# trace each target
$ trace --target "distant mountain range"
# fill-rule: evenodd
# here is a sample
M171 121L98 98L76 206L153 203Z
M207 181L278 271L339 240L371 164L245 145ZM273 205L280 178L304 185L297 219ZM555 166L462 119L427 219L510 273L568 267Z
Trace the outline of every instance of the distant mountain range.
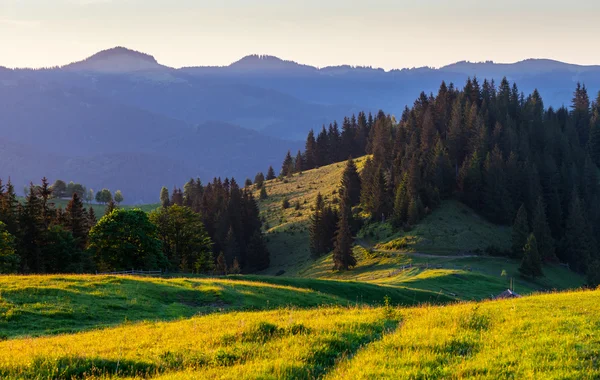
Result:
M120 47L100 52L86 59L57 68L34 70L0 68L0 178L11 177L17 185L39 180L40 175L78 181L95 188L102 186L123 190L129 203L156 201L161 186L180 185L192 176L200 176L205 182L214 176L236 176L240 181L273 165L277 170L286 151L300 148L308 130L361 111L374 112L380 109L399 116L406 105L410 105L421 91L436 92L442 80L462 86L469 76L499 80L505 76L527 94L538 87L546 105L559 106L569 104L576 81L584 82L592 93L600 89L600 66L580 66L549 60L532 59L510 64L460 62L440 68L418 68L386 71L369 67L338 66L319 68L269 56L250 55L224 67L188 67L177 69L162 65L150 55Z

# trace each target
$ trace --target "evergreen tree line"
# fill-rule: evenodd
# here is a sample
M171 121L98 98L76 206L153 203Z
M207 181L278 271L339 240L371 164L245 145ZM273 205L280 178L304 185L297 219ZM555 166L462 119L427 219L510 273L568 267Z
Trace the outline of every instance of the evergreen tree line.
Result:
M361 111L356 118L355 114L349 118L347 117L343 120L341 132L337 122L331 123L327 129L324 124L316 138L313 130L310 131L307 137L304 152L299 151L294 158L289 150L284 159L280 173L281 176L288 176L299 172L316 168L345 160L349 157L359 157L365 155L369 136L374 120L371 114L367 116Z
M39 186L30 185L28 194L22 203L17 200L14 187L9 181L5 186L0 180L0 273L40 273L89 272L94 269L94 261L87 250L89 230L96 224L96 217L93 208L85 209L78 192L73 192L71 199L65 209L55 207L52 201L53 191L45 177Z
M399 121L381 111L364 125L368 135L361 146L355 146L355 152L370 154L361 173L360 207L375 220L390 220L397 228L408 228L417 223L444 199L457 198L493 222L506 225L515 223L520 231L511 251L503 253L523 258L525 246L534 242L528 235L534 235L537 252L543 261L568 263L573 270L593 276L599 261L596 237L600 231L600 199L598 166L600 162L600 95L592 102L585 86L578 84L570 107L545 108L538 90L526 96L504 78L498 86L494 82L469 78L462 89L442 83L436 95L422 93L410 108L406 107ZM321 165L348 154L347 144L328 144L328 150L320 151L315 148L313 133L309 133L306 151L300 155L304 163L317 152ZM289 174L291 157L288 153L281 174ZM352 129L355 138L344 141L362 141L357 129Z
M201 220L212 243L212 256L217 270L221 272L232 271L250 271L263 269L269 267L269 255L264 234L262 232L262 221L259 214L258 204L249 188L240 188L235 179L224 179L216 178L211 182L204 186L199 179L192 179L185 184L183 190L175 188L170 195L166 188L162 188L160 197L163 208L173 205L189 207L192 211L200 215Z

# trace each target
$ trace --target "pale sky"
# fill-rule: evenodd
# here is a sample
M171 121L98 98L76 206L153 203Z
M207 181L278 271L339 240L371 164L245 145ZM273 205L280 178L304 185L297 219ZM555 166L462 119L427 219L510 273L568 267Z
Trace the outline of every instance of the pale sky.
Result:
M600 35L600 1L592 0L279 0L0 0L0 66L15 67L44 67L64 64L82 59L98 51L116 46L123 46L154 55L160 63L170 66L226 65L248 54L267 54L320 67L339 64L368 65L387 69L424 66L441 66L461 60L480 61L513 62L527 58L549 58L578 64L600 64L600 50L597 42Z

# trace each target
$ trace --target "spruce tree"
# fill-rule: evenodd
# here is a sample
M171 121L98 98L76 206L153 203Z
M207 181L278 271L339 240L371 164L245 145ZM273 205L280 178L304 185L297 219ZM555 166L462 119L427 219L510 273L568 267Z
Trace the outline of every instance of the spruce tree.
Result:
M267 172L266 180L272 180L276 178L275 172L272 166L269 166L269 168Z
M525 245L530 234L527 213L526 209L524 204L522 204L518 211L512 227L512 251L513 257L521 258L523 254L523 248Z
M260 172L255 176L254 183L257 189L261 189L263 186L265 179L264 173Z
M65 210L66 224L64 227L70 232L75 240L78 248L81 250L85 249L87 242L87 238L89 231L89 220L84 208L81 200L76 192L74 192L71 200L68 204Z
M289 150L288 151L283 161L280 175L283 176L291 176L294 172L294 163L293 159Z
M306 170L314 169L316 167L317 151L317 144L314 135L314 131L311 129L308 134L305 146L305 162Z
M104 216L111 214L113 211L117 209L117 207L114 201L111 199L107 204L105 210Z
M324 218L324 210L325 206L323 198L320 192L318 194L315 202L314 211L310 218L309 231L309 242L311 255L314 258L316 258L327 252L323 243L324 228L323 230Z
M522 275L534 278L538 277L543 276L542 267L542 259L537 249L538 244L536 240L535 236L532 232L529 236L525 245L523 249L523 258L519 271Z
M545 207L545 204L542 197L539 197L535 211L532 226L532 233L535 235L537 244L537 250L541 256L545 261L555 261L556 259L554 248L554 243L549 226L547 222Z
M352 207L356 205L360 202L361 186L361 179L359 175L355 164L351 157L347 161L346 166L343 173L340 188L340 192L341 198L348 201L347 206Z
M591 234L577 190L573 190L573 196L570 204L565 233L562 244L562 253L561 258L570 264L572 270L582 273L586 273L589 264L593 256L594 248L593 238Z
M350 211L342 202L339 217L339 221L337 227L335 245L333 253L334 270L347 270L352 267L356 266L356 259L353 254L352 249L352 245L353 241L351 233L350 226L348 220Z
M221 251L217 258L216 263L216 268L215 268L218 273L222 275L226 275L228 269L224 253L222 252Z
M305 167L304 160L304 158L301 152L302 151L298 151L296 157L294 161L294 172L299 173L303 171Z
M266 186L261 186L260 190L259 199L261 200L265 200L269 197L268 196L266 189Z

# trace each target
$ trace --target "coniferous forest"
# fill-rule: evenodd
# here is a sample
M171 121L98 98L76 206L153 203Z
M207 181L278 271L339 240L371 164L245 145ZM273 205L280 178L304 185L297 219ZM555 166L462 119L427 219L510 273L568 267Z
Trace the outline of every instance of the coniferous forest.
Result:
M504 252L497 247L489 247L489 253L514 257L523 261L522 273L533 277L541 275L541 262L560 262L596 281L599 262L596 237L600 229L599 165L600 161L600 97L591 101L586 88L578 83L570 107L546 108L538 91L526 96L504 78L499 85L485 79L482 84L474 77L461 89L442 83L436 95L421 93L411 108L407 107L398 119L381 111L376 115L361 113L343 120L341 130L337 123L322 128L316 137L312 130L308 133L304 152L287 153L279 177L347 160L335 206L318 197L314 206L309 230L311 251L314 258L333 251L335 269L348 269L357 264L352 254L352 238L364 222L390 222L398 229L410 229L446 199L458 199L494 223L513 226L512 250ZM251 272L269 267L269 257L257 203L249 189L250 179L242 189L234 179L215 179L206 185L193 179L170 193L165 187L160 192L161 207L148 215L140 211L120 209L113 199L98 192L95 197L106 202L106 216L98 222L93 209L84 207L82 199L91 200L86 191L70 191L71 199L65 210L54 206L53 199L66 196L64 186L49 185L45 178L39 186L32 185L24 201L19 201L10 182L0 187L0 231L2 238L0 270L5 273L44 273L110 271L134 268L203 273ZM262 199L268 197L262 182L276 178L271 166L266 176L259 172L254 181ZM369 155L360 175L351 158ZM117 248L110 242L118 232L121 243Z
M513 226L513 250L501 253L497 247L489 247L489 252L522 259L524 275L538 276L542 261L567 263L573 271L588 274L591 283L597 283L598 254L596 237L600 231L600 193L599 189L600 139L600 95L592 101L584 85L577 84L570 107L545 108L541 95L536 91L527 96L519 91L516 83L511 84L504 78L499 85L485 79L481 85L476 78L469 79L463 89L442 83L436 95L422 93L411 108L406 107L399 120L381 111L375 116L362 114L344 119L341 130L336 123L322 129L316 139L312 130L308 135L305 150L292 159L289 153L284 161L281 175L314 168L351 157L371 154L360 175L360 181L343 181L342 192L360 194L340 204L355 206L353 214L367 213L373 221L391 221L396 228L409 229L438 206L443 199L457 198L494 223ZM311 224L311 249L314 255L321 255L333 249L325 243L336 240L340 225L345 226L348 212L342 212L337 216L338 232L332 232L329 207L318 198ZM345 178L356 170L349 167L344 174ZM536 256L532 258L527 254L534 251Z

